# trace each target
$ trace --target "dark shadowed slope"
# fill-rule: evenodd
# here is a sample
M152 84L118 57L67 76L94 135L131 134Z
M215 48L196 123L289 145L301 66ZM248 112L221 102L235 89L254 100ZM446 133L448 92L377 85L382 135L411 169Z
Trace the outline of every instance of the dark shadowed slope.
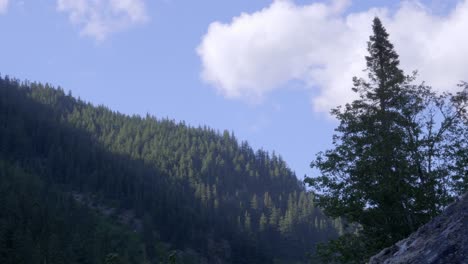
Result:
M145 117L123 115L101 106L97 107L47 85L19 81L0 77L0 160L39 178L47 189L55 188L59 193L84 197L91 197L98 207L117 212L131 212L141 225L136 234L143 245L139 251L150 264L164 261L165 252L176 249L180 256L188 256L184 263L272 263L275 259L283 263L304 261L316 243L334 236L339 232L340 222L326 218L314 204L312 195L307 192L280 156L260 150L255 151L245 142L239 143L233 134L226 131L221 133L205 127L196 128L168 120L161 120L149 115ZM3 244L11 252L19 251L7 241ZM41 232L31 242L40 245ZM20 229L22 221L20 216L16 228ZM94 251L99 253L101 249L97 246ZM5 229L10 235L14 231ZM39 203L49 203L42 199ZM66 229L55 232L64 233Z

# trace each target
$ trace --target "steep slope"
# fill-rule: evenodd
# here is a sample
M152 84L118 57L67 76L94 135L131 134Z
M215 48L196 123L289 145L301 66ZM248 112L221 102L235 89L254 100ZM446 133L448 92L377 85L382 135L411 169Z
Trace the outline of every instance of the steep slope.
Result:
M239 144L234 136L226 131L221 134L209 128L195 128L168 120L159 120L154 117L127 116L112 111L102 106L96 107L65 94L63 90L36 83L22 82L5 77L0 79L0 159L42 179L47 186L56 186L63 193L73 193L93 198L94 202L119 211L132 211L142 224L140 236L144 246L144 257L150 261L161 261L161 247L192 252L199 257L191 257L193 262L268 263L276 259L284 262L303 260L316 243L335 236L340 223L326 218L313 204L313 200L280 157L261 150L254 152L245 141ZM165 241L165 247L157 241Z
M468 194L465 194L460 200L450 205L442 214L420 228L414 233L406 239L400 241L393 246L383 250L378 254L371 258L369 264L396 264L425 263L429 264L458 263L468 263Z
M80 263L100 264L108 258L118 259L123 263L142 263L144 259L144 254L142 254L143 244L137 236L123 226L114 224L85 207L79 205L69 196L46 184L37 176L29 174L14 166L0 160L0 263L5 264Z

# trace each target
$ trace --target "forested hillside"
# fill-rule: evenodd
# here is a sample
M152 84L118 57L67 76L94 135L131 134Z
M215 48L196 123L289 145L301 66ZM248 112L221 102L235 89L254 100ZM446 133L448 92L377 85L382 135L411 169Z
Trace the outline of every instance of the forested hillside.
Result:
M205 127L196 128L169 120L158 119L153 116L126 116L102 106L96 107L50 86L20 81L6 77L0 79L0 239L0 263L62 263L61 258L70 263L161 263L173 258L182 263L263 263L304 261L316 243L337 236L342 230L340 221L326 218L314 204L313 199L279 155L261 150L254 151L246 142L239 143L233 134L226 131L222 133ZM131 221L118 221L125 215L130 215ZM75 197L85 197L91 204Z
M10 164L0 160L0 263L5 264L32 263L102 263L107 260L118 257L123 263L142 263L144 259L142 253L143 245L140 239L126 228L113 224L89 209L79 205L69 196L48 185L39 177L26 173L22 170Z

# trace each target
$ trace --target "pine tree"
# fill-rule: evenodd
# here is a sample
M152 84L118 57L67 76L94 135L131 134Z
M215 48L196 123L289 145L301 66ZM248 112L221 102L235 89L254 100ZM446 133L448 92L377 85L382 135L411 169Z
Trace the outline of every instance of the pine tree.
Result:
M276 228L278 224L280 213L279 213L277 208L276 207L272 207L271 212L269 218L269 223L271 226Z
M264 199L263 204L265 208L270 209L271 207L272 201L270 196L268 192L265 192L264 195Z
M459 138L466 139L467 124L466 119L468 85L462 84L463 91L455 95L447 94L437 97L430 87L423 85L413 85L416 75L406 76L399 66L399 57L389 39L389 35L379 19L375 18L373 22L373 33L368 43L369 56L366 56L368 79L353 78L353 89L360 97L350 104L332 110L332 114L340 121L333 139L334 149L319 153L310 166L320 169L321 176L305 180L316 190L315 199L330 217L344 217L347 221L359 223L362 229L359 235L363 236L368 252L363 252L361 262L370 254L407 236L436 214L450 201L451 195L467 189L458 185L460 166L465 169L467 164L454 165L459 158L450 149L464 150L466 143L447 141L446 138Z
M266 216L262 213L260 218L259 221L259 230L263 232L266 228L268 223Z
M251 218L249 212L247 211L245 211L244 218L244 228L247 232L251 232L252 230L251 222Z
M256 194L255 193L252 197L251 201L250 205L251 203L251 207L253 210L257 210L259 208L258 204L258 202L259 204L258 199Z

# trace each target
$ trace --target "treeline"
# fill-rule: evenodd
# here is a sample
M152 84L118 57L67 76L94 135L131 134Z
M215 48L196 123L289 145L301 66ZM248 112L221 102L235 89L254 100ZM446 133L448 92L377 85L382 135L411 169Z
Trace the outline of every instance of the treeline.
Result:
M165 261L170 250L186 263L220 262L225 263L262 263L304 261L315 243L337 236L342 230L341 221L328 219L315 205L312 194L308 193L280 156L260 150L255 151L245 142L239 143L233 134L226 131L220 133L206 127L195 128L169 120L161 120L149 115L145 117L123 115L102 106L97 107L73 97L62 90L38 83L23 82L5 77L0 79L0 160L42 181L44 188L57 190L57 194L67 198L73 192L93 199L96 203L112 207L121 212L131 211L142 226L135 231L135 239L116 243L120 246L104 250L98 246L100 262L107 254L117 252L124 263L141 263L141 258L150 263ZM80 225L77 218L65 218L66 228L54 232L73 233L66 229ZM15 245L5 243L0 245L11 252L19 250ZM50 201L40 195L36 201L46 207ZM8 233L24 227L20 220L15 227L9 227ZM15 179L11 170L5 170L4 174L11 174L8 179ZM39 253L39 259L44 260L46 253ZM39 245L34 237L30 242ZM114 225L105 218L106 225ZM50 215L50 221L54 222L54 216ZM118 236L109 242L120 240ZM47 263L60 263L48 260ZM89 242L85 246L93 247Z

